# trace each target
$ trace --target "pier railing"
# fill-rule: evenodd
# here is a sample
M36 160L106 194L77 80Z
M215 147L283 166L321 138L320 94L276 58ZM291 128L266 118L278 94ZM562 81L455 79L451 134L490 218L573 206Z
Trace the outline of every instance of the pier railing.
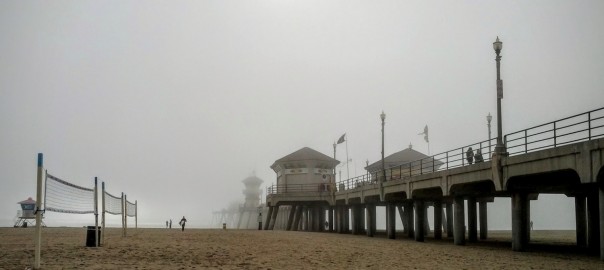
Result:
M332 189L332 185L328 183L314 183L310 184L294 184L276 185L272 185L267 187L267 195L275 194L294 193L302 193L315 192L319 193L326 192L330 192Z
M509 155L517 155L578 142L596 139L604 137L604 108L598 109L575 115L551 122L508 134L503 137ZM418 175L465 166L475 163L490 161L496 142L496 137L488 140L458 148L421 159L388 167L384 170L373 171L363 175L336 182L337 191L359 188L368 185L375 185L380 178L386 181L410 178ZM476 153L476 149L480 149L481 154ZM472 153L472 159L469 158L469 153Z
M334 188L338 191L361 188L365 186L378 184L378 180L389 181L409 178L424 174L466 166L471 164L490 161L496 142L496 137L491 139L468 145L414 161L389 166L384 170L378 170L362 175L336 182L335 188L328 184L300 184L274 185L267 187L267 195L283 193L306 192L321 192L330 191ZM504 142L509 156L523 154L531 152L604 137L604 108L597 109L508 134L504 136Z
M508 134L504 136L509 155L517 155L554 147L562 146L568 144L600 138L604 137L604 107L584 113L575 115Z
M385 177L385 181L404 179L428 173L460 167L475 163L490 161L491 154L496 144L496 138L465 146L434 155L421 159L395 165L391 165L383 171L379 170L373 171L367 174L340 181L336 185L338 191L349 189L360 188L367 185L377 184L377 180Z

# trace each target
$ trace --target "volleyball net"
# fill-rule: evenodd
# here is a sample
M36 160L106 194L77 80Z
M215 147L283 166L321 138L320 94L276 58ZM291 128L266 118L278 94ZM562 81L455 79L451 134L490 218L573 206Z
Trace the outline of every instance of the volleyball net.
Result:
M136 202L133 204L128 201L126 195L122 192L120 197L113 195L106 191L105 186L105 181L102 184L102 227L104 231L106 224L106 219L105 214L120 215L121 217L122 236L125 237L127 230L127 217L129 216L135 218L135 228L137 228Z
M115 196L111 194L106 191L104 191L104 205L103 203L104 208L104 212L107 213L115 215L120 215L123 213L122 208L122 198L120 197Z
M133 203L126 200L126 215L130 217L135 217L137 215L136 211L137 206L136 203Z
M95 188L86 188L68 182L52 175L47 172L46 174L44 204L46 211L50 211L63 213L80 214L85 214L96 213L96 203Z
M80 186L59 178L45 171L43 165L43 153L38 154L36 203L35 212L36 224L35 239L36 244L34 256L34 269L40 269L40 263L42 228L42 214L46 211L63 213L68 214L94 214L94 242L90 245L87 238L86 246L100 247L103 242L100 231L98 224L98 198L97 177L94 178L94 185L92 188ZM123 192L121 198L113 195L105 191L105 184L103 181L102 199L102 228L105 229L105 213L122 216L122 222L123 236L126 236L127 215L137 218L137 203L132 203L126 200L126 197ZM101 234L105 237L105 232ZM89 226L89 234L91 229Z

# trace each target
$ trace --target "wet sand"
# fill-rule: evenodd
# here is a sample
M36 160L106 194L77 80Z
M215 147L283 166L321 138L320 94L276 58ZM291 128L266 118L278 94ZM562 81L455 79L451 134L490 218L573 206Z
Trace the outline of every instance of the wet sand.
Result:
M423 244L404 237L394 240L387 239L382 235L373 237L326 233L245 230L187 229L183 232L177 229L129 229L127 238L121 237L121 228L108 228L105 232L105 245L99 248L85 248L86 228L44 228L42 247L42 269L49 269L599 269L604 267L596 254L588 254L585 250L574 247L574 231L532 231L531 236L531 245L528 252L511 252L511 231L489 232L489 240L477 243L469 243L465 246L454 246L452 239L434 240L428 237ZM0 228L0 269L26 269L34 265L34 228Z

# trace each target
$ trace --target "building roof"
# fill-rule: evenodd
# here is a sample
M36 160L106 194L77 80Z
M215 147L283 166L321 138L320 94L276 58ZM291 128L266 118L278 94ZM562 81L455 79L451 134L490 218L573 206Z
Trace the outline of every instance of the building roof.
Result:
M302 161L323 161L335 164L334 166L340 163L339 161L308 147L304 147L298 150L275 161L271 167L273 170L277 164L289 162Z
M28 199L17 203L18 204L34 204L37 202L30 197Z
M430 157L426 155L409 147L401 151L392 154L384 158L385 167L388 168L395 166L422 159ZM381 170L381 160L379 160L369 165L364 168L370 172L378 170ZM439 160L435 160L435 166L439 167L444 163Z

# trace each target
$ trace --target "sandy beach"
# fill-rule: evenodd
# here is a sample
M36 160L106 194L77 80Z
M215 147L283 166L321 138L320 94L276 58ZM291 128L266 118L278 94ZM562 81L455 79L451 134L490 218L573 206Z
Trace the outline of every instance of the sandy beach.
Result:
M454 246L451 239L441 240L427 239L423 244L404 237L394 240L387 239L382 235L375 237L322 233L275 231L203 229L187 229L183 232L177 229L130 229L126 238L121 237L121 230L117 228L106 228L104 246L99 248L85 248L86 228L45 228L43 232L42 269L404 269L599 269L604 267L597 256L573 247L574 231L533 231L530 252L519 253L510 251L510 232L490 232L490 238L488 242L469 243L465 246ZM34 254L33 228L0 228L0 269L26 269L33 265Z

